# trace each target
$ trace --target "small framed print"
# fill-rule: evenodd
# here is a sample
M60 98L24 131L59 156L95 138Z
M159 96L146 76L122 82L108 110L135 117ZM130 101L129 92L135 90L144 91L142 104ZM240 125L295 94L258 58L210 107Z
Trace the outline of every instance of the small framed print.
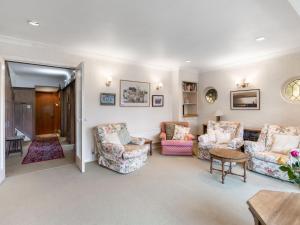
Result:
M152 95L152 107L163 107L164 105L164 96L162 95Z
M116 104L116 94L112 93L100 93L100 105L113 106Z

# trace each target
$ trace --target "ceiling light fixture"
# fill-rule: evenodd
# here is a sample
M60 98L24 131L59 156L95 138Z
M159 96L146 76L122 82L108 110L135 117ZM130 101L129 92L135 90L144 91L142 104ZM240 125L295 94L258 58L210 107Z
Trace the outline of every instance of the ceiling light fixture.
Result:
M265 39L265 37L261 36L262 37L257 37L255 40L258 42L264 41Z
M36 27L40 25L39 22L32 20L28 20L27 23L32 26L35 26Z
M192 62L189 60L184 61L187 63L188 63Z

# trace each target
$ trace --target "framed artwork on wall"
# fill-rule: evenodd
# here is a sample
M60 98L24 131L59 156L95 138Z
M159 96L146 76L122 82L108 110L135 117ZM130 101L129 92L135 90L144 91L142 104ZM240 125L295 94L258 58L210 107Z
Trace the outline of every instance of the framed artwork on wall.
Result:
M113 106L116 104L116 94L114 93L100 93L100 105Z
M260 110L260 89L253 89L249 90L245 90L231 91L230 94L230 102L231 110Z
M152 95L152 107L163 107L164 105L164 96L162 95Z
M125 80L121 80L120 83L120 106L123 107L149 107L150 105L150 83L146 82L133 81Z

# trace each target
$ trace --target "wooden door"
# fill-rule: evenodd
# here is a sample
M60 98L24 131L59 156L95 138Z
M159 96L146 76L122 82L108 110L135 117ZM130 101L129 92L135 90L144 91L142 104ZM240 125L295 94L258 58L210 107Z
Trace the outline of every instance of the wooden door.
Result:
M59 133L60 131L60 101L59 97L60 97L58 92L49 92L51 93L45 92L36 92L36 133L37 135L46 134L50 134Z

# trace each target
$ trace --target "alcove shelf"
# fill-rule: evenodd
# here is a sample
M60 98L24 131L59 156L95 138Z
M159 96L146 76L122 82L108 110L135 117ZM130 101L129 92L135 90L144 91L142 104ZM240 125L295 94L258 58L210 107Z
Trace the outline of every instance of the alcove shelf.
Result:
M182 109L183 116L184 118L191 117L197 117L198 115L198 86L196 82L183 81L182 84L182 94L183 98Z

